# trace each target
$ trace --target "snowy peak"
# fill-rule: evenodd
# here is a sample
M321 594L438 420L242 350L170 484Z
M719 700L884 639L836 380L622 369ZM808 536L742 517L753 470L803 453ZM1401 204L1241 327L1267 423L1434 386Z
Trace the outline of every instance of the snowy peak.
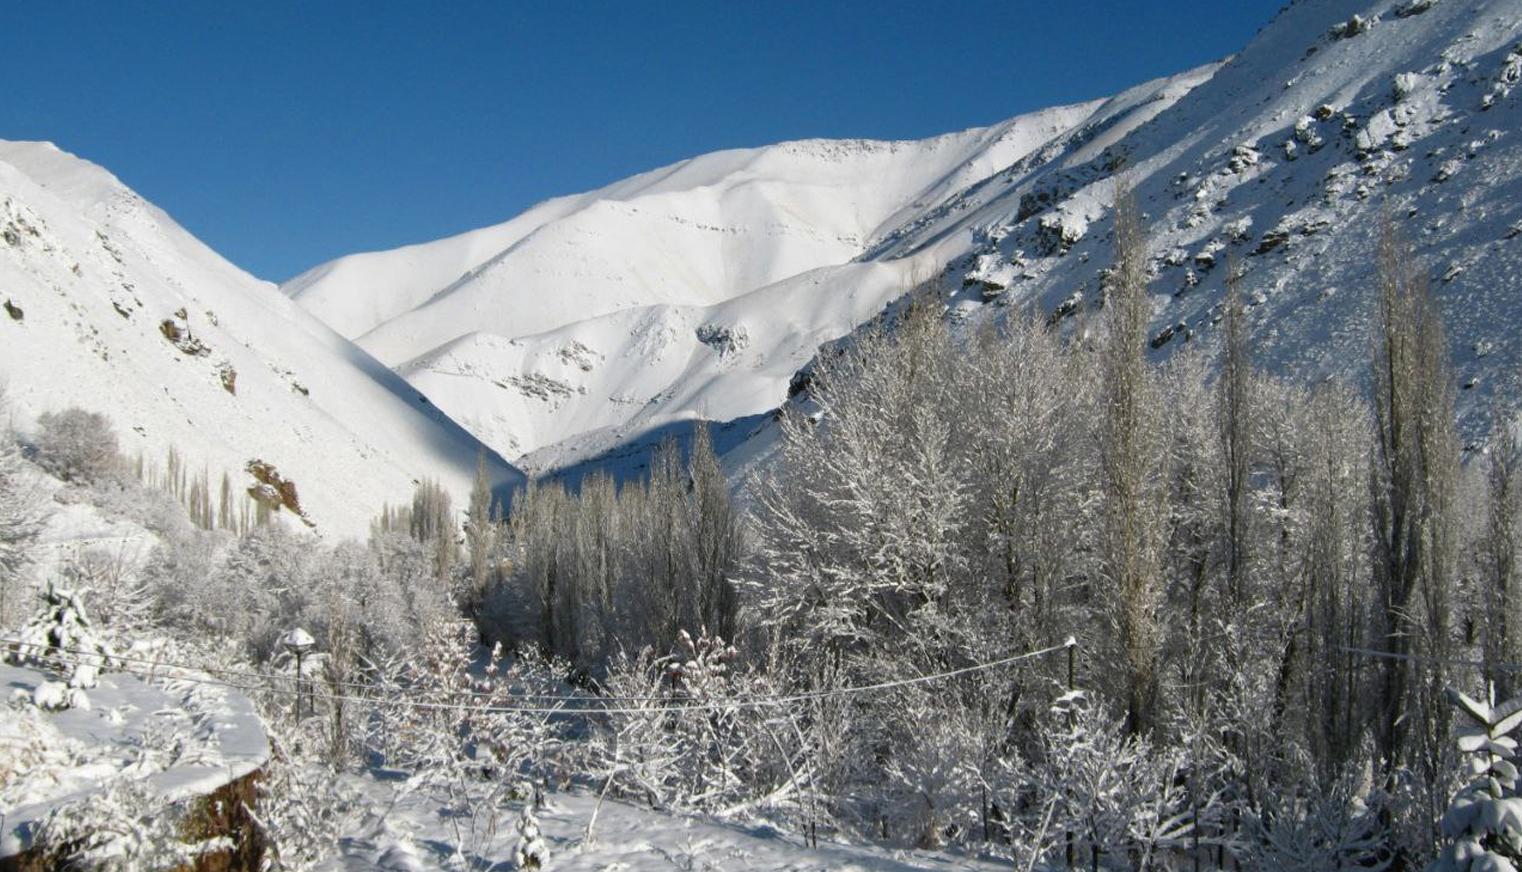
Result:
M792 375L822 343L848 332L910 286L933 276L942 265L907 253L886 260L869 254L929 213L957 209L952 200L970 185L1025 161L1034 166L1052 158L1077 129L1138 112L1188 88L1172 80L1141 87L1133 101L1101 101L1047 110L987 127L911 142L809 140L708 154L637 176L591 193L549 201L504 224L428 244L341 259L288 282L282 290L405 376L506 457L561 446L531 462L542 468L679 419L752 415L780 404Z
M683 161L586 194L549 201L504 224L424 245L340 259L289 281L283 289L321 317L393 365L450 340L458 330L420 328L421 317L389 330L386 323L423 304L457 318L463 310L489 318L484 326L504 335L525 335L560 326L573 320L649 303L712 304L812 268L847 261L859 254L905 208L916 208L1026 154L1088 110L1072 106L991 127L914 142L808 140L761 148L723 151Z
M126 452L160 465L171 446L187 459L189 470L258 488L258 472L296 483L302 510L320 532L360 535L383 502L407 500L416 479L436 476L463 497L481 445L404 381L277 292L228 263L104 170L47 144L0 142L0 283L9 305L0 321L0 374L23 427L39 413L75 405L110 416ZM498 459L494 477L503 487L522 478Z
M1109 252L1109 215L1116 182L1123 176L1137 191L1152 246L1155 355L1165 356L1208 336L1218 314L1226 261L1242 263L1260 360L1283 373L1357 375L1365 358L1369 260L1379 210L1389 207L1433 271L1450 321L1469 408L1490 395L1486 375L1519 359L1519 339L1503 328L1522 314L1499 289L1522 269L1514 234L1522 176L1516 84L1522 76L1522 10L1507 0L1463 4L1446 0L1324 0L1291 4L1234 57L1095 101L918 142L804 141L703 155L584 194L547 202L505 224L425 245L343 259L290 282L283 290L396 370L501 453L540 471L574 463L691 418L740 419L774 408L817 348L854 330L912 287L939 283L951 316L975 322L1037 311L1057 323L1095 302Z

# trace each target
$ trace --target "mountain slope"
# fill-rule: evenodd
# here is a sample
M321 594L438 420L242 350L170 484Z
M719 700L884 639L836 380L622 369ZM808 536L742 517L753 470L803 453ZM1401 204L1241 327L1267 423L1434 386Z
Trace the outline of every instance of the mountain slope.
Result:
M1121 175L1135 188L1149 235L1153 268L1155 357L1210 339L1229 260L1241 264L1259 361L1277 371L1308 377L1359 377L1366 361L1373 249L1380 214L1389 213L1428 265L1451 329L1465 425L1473 435L1499 375L1512 376L1522 353L1516 285L1522 270L1522 91L1522 9L1512 0L1303 0L1284 9L1234 58L1081 106L1065 107L921 143L806 142L702 156L595 192L548 202L506 224L423 246L344 259L292 281L284 289L425 391L485 441L531 469L565 468L692 418L738 420L781 404L790 377L823 343L847 334L913 285L940 281L950 314L974 322L1035 312L1059 320L1098 302L1101 269L1109 262L1110 203Z
M705 155L579 196L550 201L505 224L429 244L341 259L288 282L283 290L387 363L498 451L541 469L561 465L667 423L699 416L725 419L758 413L783 402L791 375L825 342L847 333L917 282L932 278L943 264L916 257L859 261L892 230L914 220L981 178L1019 162L1037 165L1064 153L1078 131L1132 127L1186 90L1205 70L1149 84L1112 100L1047 110L996 125L918 142L808 141Z
M1494 381L1514 374L1522 342L1515 328L1522 316L1516 291L1522 271L1522 106L1513 88L1522 74L1522 8L1513 2L1355 2L1299 2L1287 8L1242 52L1146 125L1090 153L1052 163L1004 187L974 186L957 197L956 206L873 254L888 258L929 252L946 260L962 306L1020 311L1033 304L1044 316L1077 309L1097 299L1097 266L1109 261L1109 208L1119 166L1134 189L1146 221L1152 257L1154 353L1161 357L1209 336L1218 316L1228 259L1241 265L1258 359L1271 369L1304 377L1360 377L1367 361L1374 251L1381 214L1388 214L1427 266L1447 322L1461 384L1461 413L1472 434L1493 398Z
M126 450L160 464L171 445L184 455L190 470L208 469L215 482L225 470L239 487L255 484L244 467L257 458L297 485L301 505L320 533L361 535L383 502L407 500L417 478L437 476L462 498L474 472L479 443L389 370L264 283L233 267L102 169L44 143L0 142L0 296L9 301L9 317L0 317L0 374L22 426L41 412L76 405L110 415ZM493 455L495 481L502 487L522 479L519 474Z

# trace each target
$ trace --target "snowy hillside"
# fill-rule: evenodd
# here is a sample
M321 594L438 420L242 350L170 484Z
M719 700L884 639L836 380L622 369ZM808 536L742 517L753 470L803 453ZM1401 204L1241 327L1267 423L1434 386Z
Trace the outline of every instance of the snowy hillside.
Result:
M975 319L1035 307L1043 315L1076 311L1096 296L1099 270L1108 262L1109 206L1117 170L1135 184L1152 242L1155 346L1164 355L1207 333L1217 317L1228 259L1241 261L1261 361L1303 375L1354 374L1366 357L1367 284L1377 216L1387 207L1427 261L1448 316L1467 411L1488 403L1490 381L1514 370L1522 342L1509 328L1519 313L1501 288L1515 281L1522 256L1516 83L1522 71L1522 12L1513 1L1319 0L1290 6L1230 61L1141 86L1109 100L1037 113L987 128L915 143L803 142L703 156L579 196L552 200L507 223L429 244L344 258L288 282L285 291L392 367L497 450L535 469L564 466L695 416L728 421L778 406L791 375L825 341L845 334L917 281L943 276L959 315Z
M1227 261L1239 262L1259 359L1271 367L1306 376L1357 375L1367 361L1374 249L1380 212L1386 209L1425 262L1448 325L1466 422L1488 403L1494 381L1514 374L1522 347L1515 287L1522 272L1522 147L1522 94L1512 92L1522 75L1522 7L1506 0L1472 3L1420 0L1350 1L1294 3L1205 82L1129 135L1094 142L1031 173L998 177L964 191L949 208L900 235L873 256L889 258L928 252L948 262L966 308L992 299L998 308L1036 301L1041 314L1058 316L1096 298L1097 268L1109 261L1109 205L1117 166L1135 188L1151 241L1154 348L1164 355L1207 335L1219 319Z
M919 142L809 141L702 156L583 195L550 201L503 225L396 251L352 256L308 272L283 287L295 299L394 368L490 445L511 458L546 449L527 461L540 468L559 465L663 425L697 416L725 420L774 408L785 398L788 380L822 343L845 334L915 283L932 277L943 265L925 257L853 262L899 226L916 221L968 185L1018 161L1039 164L1061 152L1052 146L1082 129L1134 126L1184 91L1201 73L1149 84L1118 99L1049 110L996 125Z
M320 534L362 534L382 503L409 500L416 480L435 476L463 498L474 470L479 443L388 370L265 284L233 267L102 169L43 143L0 142L0 295L7 309L0 321L0 375L23 431L42 413L76 405L111 417L125 452L161 465L171 445L181 453L193 475L206 468L214 485L226 471L241 488L256 485L246 467L261 460L285 481L295 481L301 507ZM494 473L500 485L518 480L518 472L499 462Z

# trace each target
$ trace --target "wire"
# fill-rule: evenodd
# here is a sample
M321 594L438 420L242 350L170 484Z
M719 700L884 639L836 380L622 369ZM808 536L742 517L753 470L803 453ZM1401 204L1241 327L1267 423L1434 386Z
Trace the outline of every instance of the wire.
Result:
M924 683L990 669L1075 647L1077 642L1071 637L1062 644L957 669L870 684L791 694L704 701L698 700L685 701L678 697L666 696L626 699L667 703L658 707L610 707L602 705L586 706L601 700L620 701L617 697L574 697L566 699L583 705L531 706L497 705L478 706L400 698L350 696L306 690L240 684L190 676L167 676L141 669L118 667L116 671L141 677L158 678L289 696L298 695L335 702L350 702L364 705L408 707L425 710L465 711L479 713L526 714L639 714L702 711L782 705L831 697L873 692ZM85 655L110 662L111 657L94 652L65 652L29 643L0 639L0 643L45 650L58 660L76 665L101 665L73 658ZM267 681L277 676L258 676L260 680ZM374 690L383 691L388 689L371 685ZM526 696L521 698L542 699L547 697ZM498 697L513 698L509 693Z
M1462 666L1482 669L1489 668L1507 672L1522 672L1522 664L1504 663L1506 662L1487 664L1483 661L1440 658L1408 653L1401 653L1354 647L1343 646L1339 649L1345 652L1369 657L1377 659L1396 660L1446 665Z

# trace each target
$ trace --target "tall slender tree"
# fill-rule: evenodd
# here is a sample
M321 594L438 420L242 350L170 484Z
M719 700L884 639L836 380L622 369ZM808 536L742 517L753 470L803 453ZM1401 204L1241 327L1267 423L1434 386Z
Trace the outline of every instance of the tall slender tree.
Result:
M1166 493L1158 482L1161 460L1153 419L1155 407L1153 387L1144 354L1150 313L1147 246L1134 193L1123 181L1116 186L1113 214L1115 255L1105 292L1106 332L1099 365L1103 404L1099 436L1105 510L1104 571L1110 585L1118 628L1126 702L1126 727L1133 734L1151 731L1158 693L1161 520L1166 514Z
M1454 388L1446 336L1437 306L1430 294L1424 267L1411 251L1387 212L1380 220L1377 254L1375 331L1372 359L1372 392L1375 415L1375 450L1371 476L1375 583L1378 595L1374 633L1378 642L1394 656L1381 661L1374 736L1387 773L1410 761L1414 750L1428 763L1446 748L1448 709L1443 694L1450 649L1449 627L1455 570L1454 501L1459 455L1454 419Z

